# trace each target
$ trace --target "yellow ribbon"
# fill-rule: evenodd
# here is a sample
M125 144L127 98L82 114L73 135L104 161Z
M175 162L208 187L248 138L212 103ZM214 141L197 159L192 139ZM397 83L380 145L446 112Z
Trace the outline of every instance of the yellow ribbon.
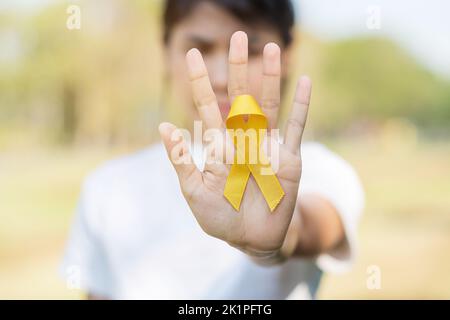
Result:
M251 173L260 189L271 211L273 211L284 196L284 192L264 152L260 150L261 144L261 133L263 138L267 129L267 119L255 99L249 95L240 95L235 98L226 121L226 126L232 138L236 150L234 161L227 179L224 191L224 195L234 208L239 211L240 206L247 183ZM257 145L250 145L255 142Z

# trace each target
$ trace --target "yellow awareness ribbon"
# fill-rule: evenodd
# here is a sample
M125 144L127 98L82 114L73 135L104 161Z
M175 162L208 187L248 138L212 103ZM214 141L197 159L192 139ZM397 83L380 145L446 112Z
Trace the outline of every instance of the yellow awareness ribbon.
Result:
M284 196L284 192L278 179L272 169L271 165L261 147L262 140L265 135L267 128L267 119L255 99L249 95L240 95L235 98L226 121L226 126L235 146L235 154L234 161L227 179L224 191L224 196L238 212L250 174L252 174L264 197L271 211L274 210Z

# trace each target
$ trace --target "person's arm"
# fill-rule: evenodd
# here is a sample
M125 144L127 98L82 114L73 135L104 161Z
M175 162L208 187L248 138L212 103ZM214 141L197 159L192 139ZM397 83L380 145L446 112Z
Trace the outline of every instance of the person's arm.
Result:
M345 233L343 225L338 212L332 204L327 200L319 195L309 194L301 198L298 202L292 222L293 225L288 232L295 232L296 236L296 245L292 254L295 256L306 257L311 257L328 252L336 248L344 242L345 238Z
M327 253L335 249L345 242L345 233L343 225L338 212L332 204L327 200L319 195L311 194L307 194L299 199L283 244L277 252L270 256L264 255L260 257L253 253L249 253L250 257L257 263L263 265L273 265L281 263L293 257L314 257L323 253Z

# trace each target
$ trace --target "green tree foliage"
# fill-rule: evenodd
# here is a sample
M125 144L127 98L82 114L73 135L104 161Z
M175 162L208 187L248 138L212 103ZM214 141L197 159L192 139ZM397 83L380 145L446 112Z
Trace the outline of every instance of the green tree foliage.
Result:
M15 140L19 135L30 138L38 136L47 141L62 144L102 144L149 141L156 138L155 129L161 118L160 114L166 104L161 98L165 88L160 30L160 1L142 1L132 2L118 0L114 1L81 1L82 22L80 31L66 29L67 6L61 4L50 6L32 14L3 13L0 17L0 39L10 39L1 50L17 51L12 57L0 60L0 145L7 140ZM295 67L312 75L314 82L314 95L311 121L316 131L322 134L335 134L358 122L378 123L392 117L406 117L423 129L448 128L450 124L450 86L448 81L439 78L421 66L400 48L387 39L367 38L352 39L333 43L324 43L303 34L298 58L294 63Z
M322 130L336 131L358 119L369 120L375 122L392 117L401 117L406 118L423 128L428 129L433 127L446 126L450 125L450 102L449 98L450 84L428 71L396 45L387 39L373 38L359 38L324 45L319 77L318 89L320 102L318 107L320 114L318 122Z

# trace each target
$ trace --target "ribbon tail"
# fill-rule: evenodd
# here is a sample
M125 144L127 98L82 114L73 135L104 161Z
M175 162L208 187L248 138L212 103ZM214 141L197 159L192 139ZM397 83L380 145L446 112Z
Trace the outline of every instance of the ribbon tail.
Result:
M224 195L231 204L235 209L237 211L239 211L240 206L245 190L250 175L250 171L246 165L237 164L233 164L231 168L230 172L227 178L224 191Z
M250 170L254 177L272 213L284 196L285 194L278 179L271 168L270 164L266 166L258 164L253 165L249 165Z

